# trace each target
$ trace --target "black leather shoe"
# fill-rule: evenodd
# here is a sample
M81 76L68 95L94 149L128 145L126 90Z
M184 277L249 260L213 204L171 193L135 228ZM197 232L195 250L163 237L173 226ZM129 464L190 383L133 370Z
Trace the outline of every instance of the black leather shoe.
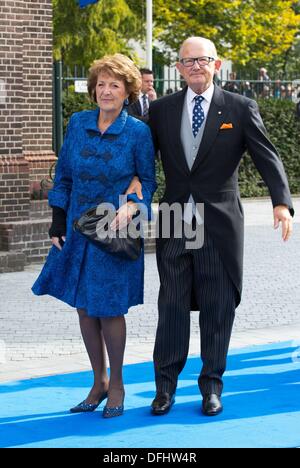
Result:
M213 416L218 414L222 412L223 408L221 401L221 397L216 394L212 393L208 394L203 397L202 406L202 413L208 416Z
M175 393L159 392L158 391L152 403L151 407L153 416L154 415L163 415L168 413L175 401Z

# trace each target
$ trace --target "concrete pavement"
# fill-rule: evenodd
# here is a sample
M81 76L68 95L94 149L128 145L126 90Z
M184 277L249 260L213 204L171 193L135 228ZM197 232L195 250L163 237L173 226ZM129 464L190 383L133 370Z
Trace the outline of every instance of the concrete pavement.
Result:
M273 231L272 207L269 199L243 200L245 213L245 254L244 287L242 302L236 312L236 318L230 347L235 347L289 340L293 339L300 343L300 197L296 197L294 203L296 212L293 237L286 243L282 242L279 231ZM0 381L29 378L45 375L78 371L90 368L81 338L76 311L70 307L48 296L35 297L30 289L42 265L30 265L24 272L0 274ZM157 299L159 283L154 254L146 254L145 287L145 304L131 309L126 318L128 334L125 358L125 363L141 362L151 360L157 321ZM199 350L198 312L192 312L190 354L198 354Z

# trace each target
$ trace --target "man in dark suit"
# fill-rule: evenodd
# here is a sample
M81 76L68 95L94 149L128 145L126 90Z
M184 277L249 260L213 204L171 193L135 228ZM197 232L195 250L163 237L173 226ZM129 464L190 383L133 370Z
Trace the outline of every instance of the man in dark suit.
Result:
M171 232L169 239L162 236L157 239L157 263L161 282L158 302L159 318L154 353L155 376L157 393L152 404L152 414L157 415L166 414L174 403L178 377L184 366L188 355L190 328L190 310L200 310L201 354L203 365L198 381L199 388L202 395L202 412L206 415L216 415L222 411L221 395L223 386L222 377L224 372L235 311L241 299L243 260L243 211L238 190L238 167L243 154L247 149L269 190L273 204L274 226L282 225L282 239L287 242L292 230L293 207L287 180L281 160L276 150L268 138L255 101L240 95L224 91L213 83L214 74L221 66L214 44L205 38L194 37L186 40L181 46L177 68L188 85L183 90L152 102L149 111L149 121L156 149L160 151L166 182L165 194L160 202L160 221L164 218L163 204L169 206L176 203L183 207L181 223L195 231L201 226L204 233L204 242L201 248L187 248L188 237L184 232L180 239Z
M148 122L149 116L149 103L157 98L155 90L153 86L154 82L153 72L149 69L145 68L141 68L140 71L142 79L142 83L140 95L137 101L129 105L127 109L129 114L134 116L145 122Z

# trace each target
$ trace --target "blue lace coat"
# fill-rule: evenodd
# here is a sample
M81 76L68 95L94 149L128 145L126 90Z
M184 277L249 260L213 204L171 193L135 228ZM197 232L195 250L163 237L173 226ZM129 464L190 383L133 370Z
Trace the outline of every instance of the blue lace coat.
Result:
M48 294L61 300L74 307L86 309L88 315L100 317L120 316L127 313L129 307L143 303L144 259L143 253L136 261L126 260L105 252L94 246L72 228L73 221L89 208L105 201L119 208L119 195L125 192L135 174L141 179L143 194L143 201L151 214L151 200L156 187L154 150L149 129L144 123L128 115L126 110L122 110L119 116L102 135L97 124L100 109L75 113L70 120L62 149L58 160L53 188L49 193L49 205L63 208L67 213L67 228L66 241L61 251L52 245L44 267L31 290L36 294L41 295ZM135 195L129 195L128 200L139 201Z

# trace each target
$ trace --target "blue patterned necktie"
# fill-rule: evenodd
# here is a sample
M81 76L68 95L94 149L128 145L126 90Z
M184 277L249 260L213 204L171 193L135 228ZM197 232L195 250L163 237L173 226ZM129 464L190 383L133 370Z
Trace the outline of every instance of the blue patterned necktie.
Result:
M142 97L143 106L142 111L142 116L145 117L148 115L148 105L147 98L146 94L143 94Z
M196 137L201 126L205 119L203 108L202 109L201 103L204 99L203 96L197 96L194 98L195 102L193 110L192 125L193 136Z

